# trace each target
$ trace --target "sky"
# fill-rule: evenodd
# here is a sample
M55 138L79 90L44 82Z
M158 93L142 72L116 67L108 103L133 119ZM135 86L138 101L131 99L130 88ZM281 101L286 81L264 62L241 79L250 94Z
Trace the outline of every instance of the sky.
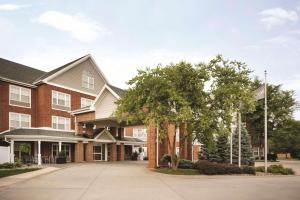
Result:
M206 62L218 54L222 54L226 58L245 62L253 72L253 76L264 77L264 69L268 74L268 82L275 84L282 84L283 88L295 91L295 98L300 102L300 1L284 0L257 0L247 1L229 0L225 1L215 0L206 1L196 0L121 0L117 1L89 0L82 1L72 0L0 0L0 57L21 63L45 71L49 71L84 55L91 54L112 85L126 89L126 82L137 74L137 69L142 69L172 62L178 62L182 60L193 63ZM296 119L300 119L300 110L294 114Z

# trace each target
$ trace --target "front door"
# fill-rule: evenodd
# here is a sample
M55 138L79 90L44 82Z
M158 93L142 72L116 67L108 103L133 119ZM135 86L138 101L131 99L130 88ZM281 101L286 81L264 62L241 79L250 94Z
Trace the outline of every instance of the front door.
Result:
M93 160L96 161L106 161L107 159L106 160L107 154L107 144L101 143L97 143L99 144L94 144L93 149Z

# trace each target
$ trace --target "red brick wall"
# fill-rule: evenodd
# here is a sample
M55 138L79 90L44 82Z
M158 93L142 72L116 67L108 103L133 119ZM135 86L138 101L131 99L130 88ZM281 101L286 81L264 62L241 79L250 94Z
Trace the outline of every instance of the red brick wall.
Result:
M133 129L136 128L148 128L143 125L138 125L140 126L129 126L124 128L125 130L125 136L132 137L133 135Z
M70 94L71 98L71 110L75 110L80 108L81 104L81 97L92 99L95 99L95 97L77 92L65 89L50 85L46 84L41 84L37 89L37 96L38 100L37 107L37 115L38 119L37 126L42 127L52 127L51 123L52 119L52 115L71 118L71 129L73 130L75 129L74 118L69 112L65 111L56 110L52 109L52 90L58 91L63 93Z
M27 108L15 106L10 106L9 103L9 87L10 83L0 81L0 132L4 131L9 129L9 112L14 112L19 113L30 114L31 116L31 124L32 128L37 126L36 121L36 89L30 88L28 89L31 89L31 108Z

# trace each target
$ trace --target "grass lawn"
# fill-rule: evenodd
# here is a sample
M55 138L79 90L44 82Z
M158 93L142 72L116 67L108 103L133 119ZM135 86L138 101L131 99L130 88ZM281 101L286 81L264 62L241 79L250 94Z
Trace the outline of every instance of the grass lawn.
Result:
M20 168L18 169L0 169L0 178L1 178L14 175L20 174L33 171L41 169L39 168Z
M155 170L156 172L161 173L167 174L178 175L197 175L201 174L196 170L192 169L179 169L175 170L168 168L159 168Z

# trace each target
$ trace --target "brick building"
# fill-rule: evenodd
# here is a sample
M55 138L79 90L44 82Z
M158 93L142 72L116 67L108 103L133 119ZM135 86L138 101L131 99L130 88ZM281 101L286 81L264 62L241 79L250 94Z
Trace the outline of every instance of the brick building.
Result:
M157 158L168 152L166 143L162 142L157 149L155 128L149 126L148 130L142 125L128 126L127 124L118 122L113 116L116 106L115 101L122 97L123 90L111 85L90 55L86 55L49 72L45 72L0 58L0 139L10 145L10 158L13 163L16 158L29 160L38 164L55 162L59 152L65 152L68 162L131 160L133 151L141 151L140 159L149 155L149 167L155 167ZM194 145L192 150L192 143L186 141L180 144L178 139L177 146L183 145L184 158L191 159L199 156L192 156L192 152L198 154L199 145ZM30 152L25 153L20 150L20 144L30 144Z

